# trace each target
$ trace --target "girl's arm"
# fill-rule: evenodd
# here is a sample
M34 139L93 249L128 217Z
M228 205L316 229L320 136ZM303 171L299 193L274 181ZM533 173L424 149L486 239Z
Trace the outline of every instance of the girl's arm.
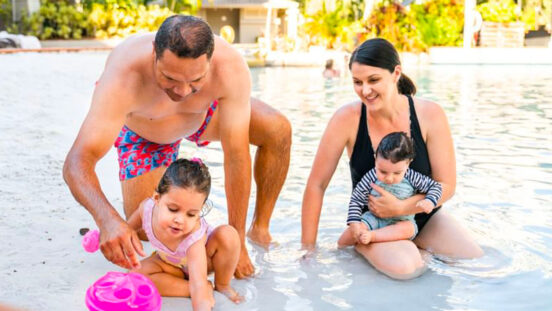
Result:
M207 258L205 245L206 235L203 238L191 245L187 252L188 261L189 281L190 294L192 301L192 306L194 311L203 310L211 310L214 304L213 290L207 279Z
M352 127L350 123L354 122L358 123L358 117L355 113L354 109L359 110L358 102L354 105L344 106L335 113L328 125L320 142L318 149L305 190L302 205L302 243L304 248L313 249L316 242L318 227L323 200L324 193L335 171L336 167L345 147L351 143L351 137L356 137L357 126Z
M127 222L131 229L135 230L136 231L140 231L142 228L142 222L143 206L148 199L142 201L139 206L133 213L129 218Z

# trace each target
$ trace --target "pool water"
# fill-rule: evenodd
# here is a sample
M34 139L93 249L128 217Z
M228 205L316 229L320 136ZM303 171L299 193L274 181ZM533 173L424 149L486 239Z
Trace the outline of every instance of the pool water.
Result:
M448 115L456 148L458 179L456 195L443 207L468 229L487 254L482 259L454 260L438 257L431 258L428 270L419 278L408 281L395 281L379 273L352 250L336 250L336 241L344 228L351 185L346 153L342 158L326 192L320 223L317 255L309 261L298 260L305 253L300 250L302 194L320 138L329 119L337 108L356 99L350 77L324 81L320 68L253 68L253 95L269 103L287 115L293 126L292 165L271 222L271 232L277 243L268 252L248 243L250 254L257 269L256 277L245 280L234 280L233 285L247 298L244 304L236 306L216 293L217 310L397 310L552 310L552 163L552 66L407 66L405 71L418 85L418 95L440 103ZM82 52L54 54L17 54L0 56L0 199L3 204L0 216L0 236L3 242L3 255L0 259L0 302L36 310L84 310L85 289L108 271L120 269L105 261L100 253L88 254L80 246L79 228L95 226L91 216L75 202L63 181L61 173L64 158L88 109L94 83L101 73L107 53ZM206 219L215 226L226 221L221 147L217 142L200 151L190 143L182 143L181 156L198 155L205 159L213 176L212 200L216 206ZM111 150L98 165L97 171L106 195L120 212L122 205L115 151ZM163 310L180 310L191 307L189 299L163 298ZM253 215L253 192L248 217Z

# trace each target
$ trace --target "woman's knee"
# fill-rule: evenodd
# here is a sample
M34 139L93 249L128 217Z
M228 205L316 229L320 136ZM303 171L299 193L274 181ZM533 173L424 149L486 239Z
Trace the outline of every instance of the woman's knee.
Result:
M415 278L421 275L427 268L423 260L419 259L408 258L408 259L403 258L399 260L393 260L387 263L385 267L380 267L379 271L394 279L401 280L407 280Z
M405 280L416 278L426 270L426 265L416 247L412 243L412 246L402 250L393 250L382 252L370 250L371 245L365 246L367 245L356 244L355 249L364 256L373 267L382 273L394 279Z
M471 236L470 232L463 226L454 219L454 217L442 210L440 210L432 216L424 227L420 232L414 241L418 247L425 249L433 253L447 256L453 258L459 258L466 259L477 258L483 256L484 252Z

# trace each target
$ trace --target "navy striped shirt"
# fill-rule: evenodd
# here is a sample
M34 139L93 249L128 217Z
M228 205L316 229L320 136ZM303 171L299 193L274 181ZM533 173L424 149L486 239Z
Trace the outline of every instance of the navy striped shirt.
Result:
M349 205L347 223L356 222L361 222L361 215L368 210L367 202L368 196L372 190L371 184L377 182L376 172L375 168L368 171L358 183L353 191ZM411 169L407 169L404 177L418 193L425 193L426 195L425 199L429 200L436 206L442 195L442 185L429 177L422 174Z

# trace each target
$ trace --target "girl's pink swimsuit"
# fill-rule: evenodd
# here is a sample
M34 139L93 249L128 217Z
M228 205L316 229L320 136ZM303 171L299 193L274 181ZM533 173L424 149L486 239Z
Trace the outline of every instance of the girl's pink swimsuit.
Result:
M142 227L152 245L157 251L161 259L167 263L182 269L187 274L187 263L186 254L189 247L193 244L201 239L206 233L208 238L214 229L205 221L203 217L200 218L200 228L187 236L178 246L174 252L167 247L160 241L156 237L153 231L152 223L153 211L155 204L153 199L148 199L144 205L142 220Z

